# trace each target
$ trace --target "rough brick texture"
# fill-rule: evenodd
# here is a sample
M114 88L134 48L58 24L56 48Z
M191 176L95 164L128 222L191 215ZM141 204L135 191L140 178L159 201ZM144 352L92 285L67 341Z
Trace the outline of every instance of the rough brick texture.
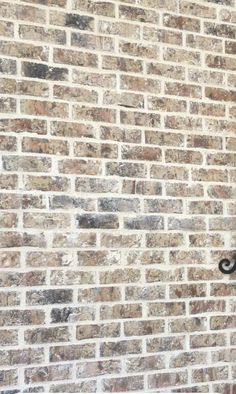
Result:
M0 2L0 113L0 229L0 391L5 394L40 392L108 392L205 393L236 394L236 332L235 275L225 276L218 271L218 263L221 258L231 256L236 246L236 168L236 1L232 0L4 0Z

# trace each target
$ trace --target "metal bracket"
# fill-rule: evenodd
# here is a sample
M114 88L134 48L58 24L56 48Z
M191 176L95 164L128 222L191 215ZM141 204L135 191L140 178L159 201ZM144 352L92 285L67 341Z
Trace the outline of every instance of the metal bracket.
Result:
M223 259L219 262L219 269L222 273L227 274L231 274L235 272L236 270L236 255L234 255L232 261L229 261L231 260L225 258Z

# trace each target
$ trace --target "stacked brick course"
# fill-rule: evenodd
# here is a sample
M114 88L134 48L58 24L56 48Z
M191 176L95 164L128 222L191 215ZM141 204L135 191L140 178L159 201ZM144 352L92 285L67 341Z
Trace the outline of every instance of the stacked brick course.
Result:
M228 278L218 271L218 262L223 257L230 257L236 246L236 206L235 202L236 160L236 7L235 0L208 1L164 0L4 0L0 2L0 93L0 146L1 152L0 209L0 388L4 394L39 392L115 392L119 391L174 392L232 394L236 392L236 296L235 274Z

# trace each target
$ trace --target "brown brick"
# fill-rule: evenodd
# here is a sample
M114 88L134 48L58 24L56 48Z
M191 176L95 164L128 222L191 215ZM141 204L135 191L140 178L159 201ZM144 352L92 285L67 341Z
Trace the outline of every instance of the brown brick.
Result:
M176 335L175 336L163 337L160 336L155 338L149 338L147 341L147 351L148 353L161 352L180 350L184 350L185 346L185 337Z
M120 37L135 39L139 39L140 37L140 26L133 24L123 22L103 21L99 21L98 25L98 29L99 33L106 34L116 35Z
M18 334L17 330L3 329L1 329L0 332L0 344L2 347L5 346L11 346L18 345Z
M118 155L117 146L113 144L108 144L104 143L104 144L95 143L75 142L74 147L74 155L80 157L102 158L105 158L116 159Z
M224 116L225 114L225 106L220 104L216 104L200 103L195 103L191 102L190 105L190 113L195 114L206 116Z
M201 234L190 234L189 237L189 243L191 247L219 247L224 245L224 241L221 235L219 234L209 234L203 233Z
M79 285L90 284L94 284L94 274L89 272L86 272L78 270L66 270L68 271L54 270L56 271L51 271L50 280L51 285L61 286L66 285Z
M161 317L168 316L182 316L186 313L185 310L185 303L183 302L154 302L148 304L148 316L150 317L154 317L152 316L158 317L163 316Z
M112 357L125 355L128 354L137 354L141 353L141 340L124 340L122 341L116 341L110 342L108 341L101 343L100 350L101 357L108 357L112 356Z
M75 122L51 122L51 134L57 136L61 137L84 138L93 138L96 136L96 132L92 126L90 125L86 125Z
M140 270L136 269L128 268L124 269L118 269L111 271L104 271L100 273L100 282L101 284L120 283L134 283L139 281L140 277Z
M133 375L131 376L126 376L119 378L112 378L108 379L108 378L104 379L102 383L102 390L105 392L118 392L116 391L123 392L141 390L144 388L143 376L137 375L139 376L135 376Z
M170 247L175 247L183 245L184 240L183 239L183 235L180 233L173 233L175 234L167 233L161 233L159 234L147 234L146 239L146 243L147 247L155 248L156 247L165 247L163 248Z
M96 388L96 381L94 380L90 380L88 381L82 381L78 383L73 383L59 384L51 385L50 390L50 392L55 393L63 393L66 391L69 393L95 393L97 389Z
M124 5L120 5L119 8L119 15L120 19L124 19L129 20L140 22L151 23L155 24L159 22L159 15L156 11L152 10L146 10L142 8L132 7Z
M73 296L72 290L51 289L51 290L28 291L26 294L27 305L42 305L53 304L68 303L72 302L72 294Z
M165 159L168 164L168 162L175 163L195 164L201 164L203 159L202 156L201 152L197 151L189 150L183 150L171 149L167 149L165 153Z
M204 31L206 34L218 36L218 37L231 38L231 39L235 38L236 30L236 28L235 27L228 24L219 24L211 22L204 22Z
M130 72L130 71L135 73L140 72L143 70L143 65L141 60L136 60L136 59L120 57L110 56L104 55L102 58L102 68L108 70L119 70L123 72Z
M141 304L118 304L111 306L107 305L101 306L100 311L100 320L104 320L125 319L138 318L142 317L142 308Z
M159 47L156 45L145 45L141 43L135 43L127 41L120 41L119 46L119 52L122 54L126 54L130 56L139 57L144 57L150 59L155 59L155 60L159 58Z
M164 14L163 17L163 22L164 26L172 28L177 28L177 29L193 31L199 32L200 30L200 21L197 19L188 17L173 15L175 14Z
M66 35L65 31L57 29L45 29L44 27L38 26L20 25L19 28L19 37L25 40L30 40L44 42L59 45L65 45L66 43Z
M121 362L117 360L107 360L105 361L87 362L79 363L77 364L77 368L76 373L78 378L99 376L102 375L119 373L121 370Z
M25 369L25 381L27 384L32 383L54 381L58 380L58 377L60 377L60 380L66 380L71 378L72 376L72 364L67 364L63 365L53 365L28 368Z
M202 90L200 86L184 84L176 82L167 82L165 85L165 93L167 94L180 96L197 98L201 98L202 96Z
M214 38L210 37L196 35L192 34L188 34L186 39L187 45L188 46L192 48L195 48L199 50L207 50L213 52L223 52L223 43L221 39Z
M190 147L196 148L213 149L222 149L222 139L219 137L208 137L200 135L192 135L187 137L187 146Z
M209 67L214 68L218 68L222 70L228 70L235 71L236 69L236 62L235 58L229 57L217 56L209 54L210 55L206 55L205 62L206 66Z
M158 356L137 357L133 357L126 360L125 367L127 372L143 372L155 370L164 369L165 367L165 361L163 356L158 355Z
M46 14L45 10L39 8L26 5L4 3L3 1L0 12L1 17L4 17L8 19L24 20L32 22L32 21L38 23L45 23L46 19Z
M122 193L126 194L149 195L161 195L162 193L162 187L160 182L150 181L138 181L125 179L122 184Z
M81 302L109 302L120 301L121 299L121 293L119 288L118 287L114 287L110 286L112 287L91 288L87 289L82 289L78 291L78 301Z
M153 110L171 112L186 112L186 102L182 100L177 100L169 98L162 98L149 96L148 99L148 109ZM173 140L171 145L175 143ZM172 135L174 139L175 138L173 133ZM162 134L164 138L164 133L162 133Z
M115 110L111 109L97 108L88 107L75 105L73 108L73 118L75 119L92 121L101 122L114 123L115 121L116 114Z
M114 17L115 13L115 6L113 3L107 2L103 2L91 1L75 0L73 6L73 10L80 11L82 11L96 15L100 15L110 17Z
M215 19L216 17L216 9L210 6L205 5L201 4L196 4L198 3L192 2L182 1L180 5L180 12L184 14L187 14L199 17L200 14L201 18L206 18Z
M188 130L201 131L202 129L202 119L200 118L186 117L188 116L183 117L169 115L165 117L165 128L168 128L182 130Z
M50 24L58 26L74 28L75 29L93 31L94 29L94 18L90 16L82 15L71 13L67 13L55 11L53 11L49 13Z
M135 321L125 322L124 325L124 331L126 336L142 336L158 334L164 331L164 321L162 320L149 320L147 321Z
M170 332L175 333L201 331L206 331L207 327L206 326L207 321L205 317L193 317L189 318L180 318L173 320L170 321Z
M127 75L122 75L120 81L120 88L122 89L143 92L155 93L156 94L160 93L160 82L156 80L138 77L131 76Z
M188 171L189 170L184 167L168 166L164 166L153 164L151 167L151 178L163 179L178 180L184 180L188 179Z
M107 163L106 164L106 173L107 175L111 175L123 177L131 177L144 178L146 174L146 168L145 164L139 163L118 162L109 162Z
M84 307L71 307L67 306L69 307L57 308L52 308L51 313L51 323L75 323L79 321L91 321L95 320L95 308L86 306Z
M166 194L167 196L186 197L200 197L204 195L203 186L197 183L193 185L191 185L183 183L167 183L166 186Z
M66 64L83 67L97 67L98 63L98 60L97 55L91 53L87 53L79 51L71 50L67 49L55 48L53 50L53 59L55 63Z
M228 367L224 367L220 366L222 367L213 367L198 369L193 369L192 372L192 380L193 382L197 382L202 381L200 382L211 381L227 379L228 377Z
M19 118L15 118L13 119L4 119L0 120L0 128L1 132L5 132L9 130L9 128L12 132L19 133L23 132L27 133L46 134L46 121L44 120L29 119Z
M199 301L190 301L190 313L192 314L209 313L214 312L212 313L219 312L225 312L226 308L226 305L224 300L219 300L213 301L209 300L201 300Z
M46 275L45 271L30 271L23 273L25 272L16 272L18 273L3 271L0 275L0 279L1 287L31 286L36 286L45 285L46 283Z
M86 233L82 234L67 232L69 233L63 233L55 234L53 237L53 247L77 248L80 247L82 248L93 247L96 245L96 234L94 233Z
M95 338L104 338L119 337L120 335L120 323L106 323L102 324L91 324L83 325L85 324L76 327L76 338L79 340Z
M0 52L1 55L12 57L22 58L26 58L38 60L47 61L48 59L48 47L42 46L38 46L30 44L19 42L12 42L10 46L8 41L1 41Z
M38 310L21 310L13 309L9 311L2 311L1 313L0 322L0 326L4 326L6 321L7 321L9 326L27 325L31 325L44 324L45 320L45 312L41 310L37 309Z
M183 372L176 373L174 372L170 372L155 374L149 376L148 379L148 385L149 389L157 388L162 387L174 386L179 385L183 385L187 383L187 372L185 371Z
M20 266L20 252L2 251L0 253L0 265L2 269L5 268L16 268Z
M198 251L192 250L188 251L180 250L171 250L169 254L169 262L172 264L203 264L205 261L206 257L204 252L202 251Z
M50 360L51 362L60 361L66 361L77 360L81 359L94 358L95 356L95 345L93 344L83 344L79 345L72 345L54 346L50 347Z
M150 268L146 269L146 279L147 283L160 282L182 281L184 277L184 273L183 269L179 268L164 269L162 268L158 269L154 268Z
M0 362L2 366L13 366L17 365L38 364L44 362L44 349L40 348L37 349L31 348L27 349L15 350L4 350L0 352L1 357L1 361Z
M165 288L162 286L157 285L153 285L151 286L146 286L144 291L141 286L127 286L125 290L125 296L126 300L134 301L141 300L141 301L150 300L163 299L165 296Z
M199 52L189 51L182 49L169 48L165 48L164 51L163 56L165 61L169 61L179 63L183 63L189 65L200 65L200 54Z
M125 124L137 126L143 126L152 128L159 127L160 127L160 115L155 113L135 112L128 111L130 112L121 111L120 113L121 119L121 123L125 125Z
M28 330L25 331L24 336L25 342L28 344L40 344L58 342L67 342L71 339L70 333L68 327L54 327L52 328L36 328Z
M112 38L104 36L85 34L81 33L73 32L71 34L71 45L76 47L99 51L110 52L114 51L114 38Z
M171 299L180 298L186 298L205 297L206 295L206 285L204 284L184 284L172 285L171 283L170 288L170 297ZM196 277L193 278L190 274L188 277L189 280L196 280L198 276L196 271ZM193 270L197 271L197 268L193 268L191 272L193 273ZM202 280L206 279L204 277L204 276L199 278Z
M17 384L18 380L17 369L12 369L8 370L1 370L0 373L1 378L0 383L0 387L6 386L13 385L13 386Z
M123 145L121 155L122 155L122 159L127 160L135 160L156 161L160 161L161 157L161 150L160 148L146 147L135 147L127 145Z
M67 191L69 188L69 181L67 178L63 177L55 176L56 177L44 176L27 176L25 179L25 184L26 190L31 190L52 191Z
M3 97L5 98L0 98L0 112L3 113L12 113L16 112L16 100L13 98L7 98Z
M68 71L66 68L54 67L50 67L44 64L38 63L36 63L22 62L21 67L21 71L22 75L26 77L33 78L45 79L55 81L67 81L68 79Z
M119 184L117 180L116 179L112 179L92 178L76 178L75 186L76 190L80 192L91 193L95 192L98 193L106 193L108 189L110 193L114 193L118 192L119 188Z
M190 365L201 365L201 364L205 365L207 362L207 353L205 352L198 352L194 351L196 352L190 352L180 353L180 354L176 356L172 356L170 362L170 367L173 368L177 368L184 367Z
M221 202L211 201L191 201L188 205L188 210L189 214L197 214L212 215L223 214L223 205Z
M219 334L215 333L213 334L206 334L196 335L198 334L192 335L190 337L190 347L193 348L211 347L220 346L225 346L226 344L226 338L224 334Z
M167 65L162 63L153 62L149 62L148 64L147 62L147 73L153 75L157 75L172 79L183 80L185 79L185 74L184 67L176 65L175 66L171 65Z

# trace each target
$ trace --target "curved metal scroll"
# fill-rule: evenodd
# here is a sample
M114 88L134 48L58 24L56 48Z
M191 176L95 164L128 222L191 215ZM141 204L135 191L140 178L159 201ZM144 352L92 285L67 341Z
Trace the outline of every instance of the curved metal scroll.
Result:
M236 256L233 256L233 258L231 262L230 260L225 258L220 261L219 264L219 269L222 273L227 274L231 274L235 272L236 270Z

